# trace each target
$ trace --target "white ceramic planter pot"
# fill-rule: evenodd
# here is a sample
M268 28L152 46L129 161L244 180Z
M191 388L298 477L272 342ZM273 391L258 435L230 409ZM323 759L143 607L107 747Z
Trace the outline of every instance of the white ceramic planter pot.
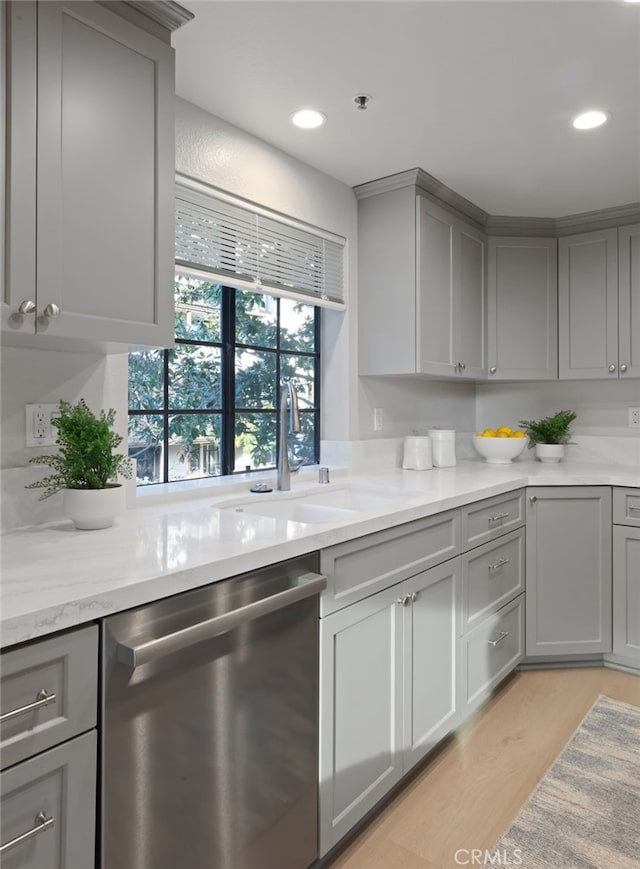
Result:
M564 458L565 452L565 446L562 444L535 444L535 453L538 460L547 463L559 462Z
M114 520L117 515L125 510L125 488L120 484L110 484L103 490L93 490L65 489L63 493L63 513L73 521L76 527L81 530L94 530L107 528L113 525Z

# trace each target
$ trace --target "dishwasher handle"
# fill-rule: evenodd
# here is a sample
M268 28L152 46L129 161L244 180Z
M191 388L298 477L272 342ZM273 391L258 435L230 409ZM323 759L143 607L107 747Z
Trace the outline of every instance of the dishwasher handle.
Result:
M327 580L324 575L313 573L307 573L298 577L298 584L291 588L239 608L158 638L154 638L132 646L116 642L114 651L117 660L133 669L158 660L168 655L185 649L199 642L224 634L244 624L321 592L326 586Z

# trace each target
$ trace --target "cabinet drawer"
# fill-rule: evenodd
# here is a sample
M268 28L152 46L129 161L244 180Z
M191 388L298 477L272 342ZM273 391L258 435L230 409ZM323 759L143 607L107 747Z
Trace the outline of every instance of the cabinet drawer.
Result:
M614 524L625 525L640 527L640 489L636 488L618 488L613 489L613 520Z
M499 683L510 671L514 669L523 656L524 594L520 596L478 625L463 638L463 704L475 705L487 696L493 687Z
M524 490L519 490L464 506L461 510L462 536L462 547L463 551L496 538L507 532L524 525Z
M497 540L476 548L462 557L463 594L462 599L462 633L466 632L524 590L524 528L502 536Z
M0 774L2 864L20 869L90 869L94 866L95 842L96 734L94 730L11 768Z
M98 646L98 626L90 625L80 629L4 652L0 658L1 678L1 711L4 719L0 725L0 755L3 769L55 745L95 726L97 713Z
M460 511L455 509L328 548L321 552L321 572L327 576L327 588L321 597L320 606L321 617L331 613L457 555L460 551Z

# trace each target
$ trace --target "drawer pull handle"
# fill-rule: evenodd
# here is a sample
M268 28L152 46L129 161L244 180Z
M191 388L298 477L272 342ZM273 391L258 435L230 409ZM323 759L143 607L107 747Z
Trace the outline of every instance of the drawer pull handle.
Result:
M489 645L495 648L503 642L508 636L510 632L504 631L500 633L497 639L488 641L488 645Z
M507 513L499 513L492 515L488 517L488 522L495 522L499 521L503 519L509 518L510 513L506 512Z
M47 817L44 811L39 811L34 820L35 826L11 840L0 846L0 854L3 854L10 849L26 841L47 830L55 824L55 817Z
M45 689L41 689L36 696L36 700L33 702L0 715L0 724L49 704L56 700L56 693L50 693Z
M494 564L488 564L487 566L489 571L494 571L509 563L510 559L501 558Z
M637 505L628 505L628 510L631 511L636 511L640 512L640 505L636 506Z

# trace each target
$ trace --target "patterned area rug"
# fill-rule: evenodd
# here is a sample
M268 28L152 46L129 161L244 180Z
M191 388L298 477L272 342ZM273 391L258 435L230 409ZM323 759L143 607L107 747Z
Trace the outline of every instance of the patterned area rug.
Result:
M640 869L640 708L600 696L562 752L547 772L493 852L499 855L503 864L518 865L523 869Z

